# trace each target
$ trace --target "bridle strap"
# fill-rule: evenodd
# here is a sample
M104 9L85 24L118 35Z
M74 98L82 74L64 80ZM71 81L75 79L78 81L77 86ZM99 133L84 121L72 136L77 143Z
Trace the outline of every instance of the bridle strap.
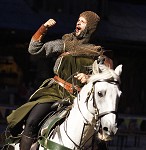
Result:
M95 115L97 115L97 119L96 117L97 120L95 121L99 120L98 129L100 126L100 119L106 115L111 114L109 113L117 114L117 112L115 111L106 111L100 114L99 113ZM78 145L70 138L65 129L66 134L70 140L74 143L77 148L79 149L83 148L87 141L91 139L90 138L94 136L94 133L89 139L88 138L86 142L81 144L81 143ZM96 102L95 101L94 92L94 88L93 88L92 88L87 97L86 102L88 102L88 100L90 97L93 92L93 102ZM88 123L88 121L83 115L79 107L79 110L82 115L84 119L87 123L86 125L90 125ZM103 82L99 80L93 83L93 87L94 87L95 83L98 82ZM82 137L81 137L82 139L83 135L85 124L84 125L82 133ZM117 82L106 81L110 83L112 84ZM95 104L96 109L98 110L97 107L96 103L93 104L94 107L94 104Z
M117 112L115 111L106 111L104 112L99 114L98 112L97 119L97 120L100 119L106 115L110 114L111 113L115 114L116 116ZM99 80L98 80L94 82L93 83L93 89L92 87L93 91L92 91L94 96L93 97L93 101L94 105L93 103L94 107L96 107L96 110L98 108L96 103L95 102L94 88L95 84L98 82L103 82ZM113 81L115 82L111 82L110 80L104 80L107 82L112 83L110 84L116 83L117 85L117 82Z
M109 113L117 114L117 112L115 111L108 111L104 112L100 114L98 114L98 119L101 118L106 115L111 114Z

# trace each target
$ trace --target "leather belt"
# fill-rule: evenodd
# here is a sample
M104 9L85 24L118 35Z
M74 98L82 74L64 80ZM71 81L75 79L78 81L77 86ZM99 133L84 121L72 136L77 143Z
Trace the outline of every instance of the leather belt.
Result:
M71 83L67 82L59 77L58 76L54 76L54 80L61 86L65 89L72 94L75 94L73 93L78 91L78 93L81 89L81 88L75 85L74 87Z

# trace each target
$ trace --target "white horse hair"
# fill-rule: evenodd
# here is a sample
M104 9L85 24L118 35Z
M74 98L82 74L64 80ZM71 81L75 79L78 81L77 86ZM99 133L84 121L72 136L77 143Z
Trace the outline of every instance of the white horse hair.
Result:
M114 70L110 69L103 65L97 65L98 69L94 70L93 75L89 79L87 84L82 88L80 92L74 100L74 102L68 116L66 117L65 121L58 126L57 130L53 130L51 134L47 136L45 141L43 145L39 145L39 150L44 149L44 147L48 149L47 144L48 140L59 144L69 149L75 150L80 149L80 150L85 149L97 149L93 147L93 140L99 139L105 141L111 140L114 135L116 134L117 130L116 115L118 104L119 99L121 94L119 87L120 79L120 75L122 71L122 65L120 65ZM19 149L18 143L15 147L15 149ZM53 148L55 149L50 150L57 150L57 148ZM31 149L35 149L34 147Z

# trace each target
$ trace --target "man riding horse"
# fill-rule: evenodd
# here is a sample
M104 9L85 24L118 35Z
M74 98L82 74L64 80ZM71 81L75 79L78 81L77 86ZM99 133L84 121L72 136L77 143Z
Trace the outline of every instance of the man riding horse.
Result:
M37 141L38 132L40 128L41 124L40 123L47 114L51 112L55 108L51 106L53 106L54 102L60 102L66 100L72 103L72 102L76 95L80 90L86 82L88 78L92 72L91 67L92 63L99 58L97 57L103 55L103 51L101 47L90 43L93 34L96 30L99 20L100 22L100 17L95 13L91 11L86 11L81 13L77 22L76 25L75 31L71 33L63 35L62 38L44 43L44 36L48 33L46 32L52 28L56 23L55 19L50 19L42 25L32 37L30 42L28 51L33 55L41 54L45 53L46 57L49 57L53 52L58 57L55 63L54 68L54 74L55 74L54 78L50 78L45 80L42 84L31 96L28 102L24 104L13 112L7 117L8 127L12 136L17 136L22 133L20 145L20 150L29 150L32 144ZM106 57L104 59L108 66L112 68L112 60ZM23 128L24 124L25 126L24 131Z

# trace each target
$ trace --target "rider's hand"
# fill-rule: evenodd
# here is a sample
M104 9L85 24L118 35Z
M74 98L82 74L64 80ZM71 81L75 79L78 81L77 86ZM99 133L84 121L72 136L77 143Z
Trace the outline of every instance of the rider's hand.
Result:
M49 19L45 24L44 22L44 26L47 27L51 27L55 25L56 23L57 22L53 19Z
M80 80L81 83L86 83L89 77L90 76L83 73L79 73L73 77L77 78L76 79Z

